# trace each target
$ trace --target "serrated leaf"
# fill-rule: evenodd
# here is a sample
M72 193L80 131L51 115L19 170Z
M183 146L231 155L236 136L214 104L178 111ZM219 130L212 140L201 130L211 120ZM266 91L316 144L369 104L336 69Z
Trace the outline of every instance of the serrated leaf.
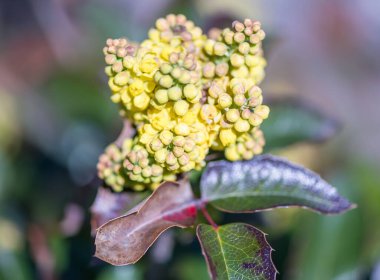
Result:
M154 191L152 195L145 200L137 209L137 211L114 219L105 224L98 229L95 241L96 249L95 256L114 265L125 265L134 263L140 259L162 232L171 227L175 226L183 228L194 225L197 210L189 182L181 181L179 183L169 182L165 182Z
M197 235L202 247L202 251L207 263L211 278L221 280L239 279L270 280L275 279L277 271L273 264L271 257L272 249L265 239L265 234L256 228L248 224L240 223L234 223L221 226L215 228L209 225L201 224L197 226Z
M321 142L333 137L339 129L339 125L337 121L325 115L317 109L305 103L290 99L288 100L272 102L269 104L271 110L269 118L262 123L261 127L265 135L266 143L266 150L288 146L300 142Z
M133 207L143 200L147 195L146 193L126 193L128 192L116 193L112 192L109 188L99 187L96 197L92 205L90 210L91 214L91 223L92 233L95 234L97 228L109 221L119 216L124 214Z
M336 214L351 209L353 206L349 201L339 195L336 189L326 182L318 175L311 171L280 158L268 155L260 155L249 161L239 161L235 162L221 161L210 162L201 178L201 183L202 201L210 203L218 209L229 212L250 212L278 207L293 206L298 206L308 208L315 211L326 214Z

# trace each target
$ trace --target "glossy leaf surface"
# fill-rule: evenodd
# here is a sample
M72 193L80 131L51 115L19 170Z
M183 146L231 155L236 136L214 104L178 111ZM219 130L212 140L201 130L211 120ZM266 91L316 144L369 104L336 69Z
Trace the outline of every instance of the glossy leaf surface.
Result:
M337 190L315 173L300 166L291 163L281 158L267 155L262 155L248 161L237 161L235 162L223 161L210 162L201 178L201 186L202 198L204 202L208 202L217 208L229 212L250 212L278 207L293 206L305 207L321 213L330 214L336 214L347 210L353 207L350 202L338 194Z

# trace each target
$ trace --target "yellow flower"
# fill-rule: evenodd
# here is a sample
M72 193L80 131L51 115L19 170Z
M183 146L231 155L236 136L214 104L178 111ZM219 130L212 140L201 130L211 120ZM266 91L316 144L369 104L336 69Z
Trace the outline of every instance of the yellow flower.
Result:
M143 81L139 79L135 79L129 86L129 91L132 96L136 96L140 94L144 91L144 85Z
M237 137L235 133L230 129L224 129L220 131L219 138L223 146L227 146L235 142Z
M148 110L148 119L153 128L158 129L156 130L160 131L171 126L171 120L169 110L165 108L165 109L160 110L152 109Z
M158 64L157 60L153 57L152 56L148 56L143 59L140 65L140 70L145 73L151 73L157 70L158 70Z
M133 103L135 107L141 110L143 110L147 108L149 104L150 98L144 91L143 93L135 97L134 96Z
M136 135L121 146L111 145L101 157L98 164L99 176L117 192L127 188L137 191L156 188L162 180L176 180L176 174L205 167L205 159L210 149L224 152L225 156L228 160L236 160L249 159L262 152L265 141L259 126L269 115L269 108L263 104L262 90L257 85L264 79L266 62L264 58L261 43L265 36L259 23L248 19L243 22L234 21L232 27L213 32L209 38L202 34L202 30L184 16L171 14L157 20L154 28L149 30L147 39L138 45L125 39L108 39L103 51L107 65L105 71L112 94L111 100L120 105L120 115L131 120L136 130Z

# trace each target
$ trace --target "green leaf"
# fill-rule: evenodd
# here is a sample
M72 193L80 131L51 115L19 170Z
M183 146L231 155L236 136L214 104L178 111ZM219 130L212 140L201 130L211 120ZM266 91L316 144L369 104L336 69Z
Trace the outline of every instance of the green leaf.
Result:
M262 123L261 127L265 136L267 150L275 148L279 148L301 142L321 142L333 137L339 129L339 125L337 121L326 116L317 109L307 104L290 99L291 100L271 102L269 106L271 110L269 118Z
M273 264L271 257L272 249L265 239L265 234L256 228L250 225L242 223L234 223L215 228L209 225L201 224L197 226L197 235L202 247L202 251L208 266L210 276L214 279L222 280L227 279L251 279L264 280L275 279L277 271Z
M291 163L281 158L268 155L262 155L254 158L253 160L232 162L224 161L217 161L209 163L201 179L201 184L202 200L207 203L208 202L218 209L229 212L251 212L270 208L290 206L298 206L307 208L321 213L330 214L336 214L350 209L354 206L347 200L339 195L337 190L313 172L302 167Z

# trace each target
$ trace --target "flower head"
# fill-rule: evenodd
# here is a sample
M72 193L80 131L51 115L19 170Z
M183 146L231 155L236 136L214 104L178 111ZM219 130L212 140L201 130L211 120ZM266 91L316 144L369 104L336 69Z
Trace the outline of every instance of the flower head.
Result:
M112 92L111 100L119 104L121 115L131 120L136 128L136 134L133 139L127 139L122 147L111 144L100 158L98 166L99 175L107 184L117 191L127 188L142 190L148 187L153 188L164 180L175 180L177 174L204 167L207 154L211 150L223 151L227 160L236 160L249 159L262 152L264 141L263 134L259 128L262 122L268 117L269 109L263 102L262 92L258 85L264 77L264 68L266 64L262 50L261 43L265 36L260 23L247 19L243 22L235 21L231 27L223 30L213 29L208 37L203 34L202 30L184 16L171 14L157 20L154 27L148 31L148 38L139 45L130 42L126 39L108 39L104 51L107 66L105 71L109 78L109 86Z

